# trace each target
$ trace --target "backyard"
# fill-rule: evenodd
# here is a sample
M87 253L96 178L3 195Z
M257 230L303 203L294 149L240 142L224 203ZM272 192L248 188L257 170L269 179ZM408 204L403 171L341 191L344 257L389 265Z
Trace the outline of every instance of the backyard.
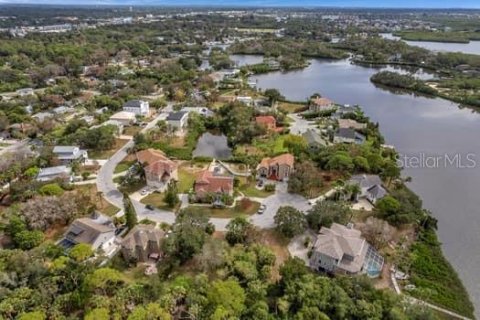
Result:
M118 150L126 144L129 140L121 139L116 139L115 144L113 148L109 150L88 150L88 155L90 159L107 159L111 157Z

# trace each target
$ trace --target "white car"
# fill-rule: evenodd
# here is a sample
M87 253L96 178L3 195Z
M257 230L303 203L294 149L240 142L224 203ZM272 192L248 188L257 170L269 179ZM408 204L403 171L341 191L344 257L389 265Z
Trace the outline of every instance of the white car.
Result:
M148 191L147 189L143 189L143 191L142 189L140 193L142 196L147 195Z

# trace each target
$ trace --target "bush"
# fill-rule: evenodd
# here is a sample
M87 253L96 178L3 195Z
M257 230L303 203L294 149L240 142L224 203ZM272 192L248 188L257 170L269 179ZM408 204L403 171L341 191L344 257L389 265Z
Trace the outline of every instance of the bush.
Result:
M56 183L50 183L52 184L47 184L43 186L39 189L39 193L44 196L59 196L63 194L64 192L64 190Z
M268 192L274 192L276 189L276 185L274 184L267 184L264 186L264 190Z

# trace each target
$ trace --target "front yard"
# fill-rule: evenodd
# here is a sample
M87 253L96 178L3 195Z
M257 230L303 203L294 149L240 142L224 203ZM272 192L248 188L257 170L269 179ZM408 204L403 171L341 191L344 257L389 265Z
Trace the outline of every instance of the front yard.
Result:
M180 202L173 208L170 207L165 203L164 198L164 193L153 192L142 199L141 200L140 202L146 205L151 205L156 208L163 210L171 211L175 211L175 213L179 209L181 204Z
M199 163L191 161L192 162L186 162L181 164L178 169L178 180L179 180L177 185L179 193L188 193L193 187L195 179L195 175L200 171L204 169L209 164L203 163Z
M241 200L232 208L214 208L210 206L197 206L193 205L188 207L189 210L201 213L207 216L215 218L233 218L241 216L249 216L255 214L258 210L260 206L259 202L247 200Z
M88 150L88 155L90 159L107 159L111 157L114 154L130 140L120 139L116 139L115 144L113 148L109 150Z
M246 178L242 177L240 179L240 185L238 189L241 192L246 196L248 197L252 197L265 198L275 193L274 192L274 191L270 192L262 189L261 190L256 188L256 181L248 181Z

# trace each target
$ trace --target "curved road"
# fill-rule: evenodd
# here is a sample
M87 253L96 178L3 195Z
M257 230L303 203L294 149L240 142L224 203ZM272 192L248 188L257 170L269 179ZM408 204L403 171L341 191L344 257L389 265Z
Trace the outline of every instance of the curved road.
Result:
M251 199L266 205L266 210L262 215L254 214L248 219L255 225L260 228L274 228L274 216L280 206L292 206L302 211L308 210L311 206L305 198L301 196L293 194L289 194L286 189L286 184L282 183L277 185L277 190L274 194L266 198L253 198ZM134 145L134 141L129 141L112 156L106 162L100 169L97 176L97 188L110 203L121 209L118 215L123 215L123 196L113 181L115 167L127 156L127 150ZM139 220L147 218L156 222L164 222L170 224L174 223L175 219L175 213L170 211L160 210L159 209L151 210L146 209L145 205L136 200L131 198L132 203L136 211ZM227 218L211 218L210 220L218 231L225 231L227 223L231 220ZM149 123L142 131L143 132L153 127L159 119L165 119L167 113L172 109L170 104L162 113Z

